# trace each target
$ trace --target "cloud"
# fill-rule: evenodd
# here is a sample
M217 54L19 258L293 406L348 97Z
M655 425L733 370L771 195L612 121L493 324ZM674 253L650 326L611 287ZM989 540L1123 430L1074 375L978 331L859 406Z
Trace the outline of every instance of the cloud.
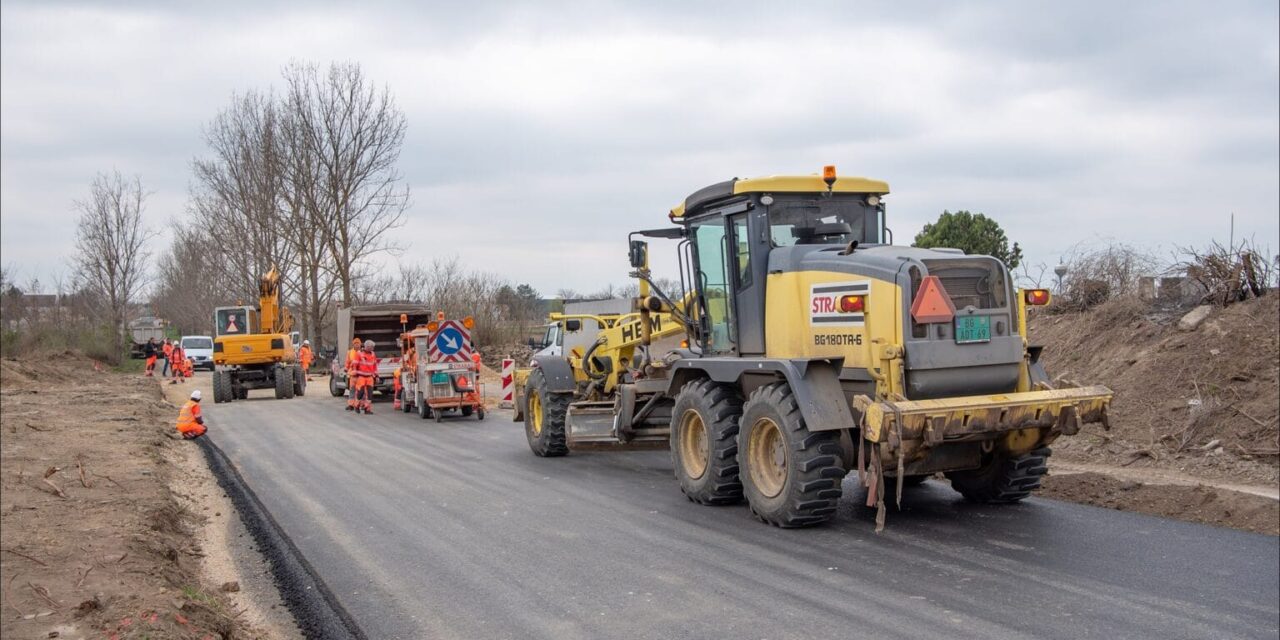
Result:
M59 270L70 250L71 200L83 195L96 170L139 173L154 193L148 215L155 225L181 219L192 158L205 153L199 131L236 92L279 86L279 69L291 60L354 60L395 95L410 124L399 168L414 191L401 260L426 260L444 253L550 292L560 288L587 290L626 279L625 236L630 230L663 226L666 210L698 187L734 176L815 172L822 164L890 181L889 220L901 243L945 208L982 211L1000 221L1033 261L1053 262L1068 246L1102 234L1153 248L1224 236L1227 216L1262 239L1277 238L1280 61L1275 4L1234 4L1230 10L1189 1L1163 3L819 3L783 10L775 3L452 3L286 4L233 3L181 8L159 2L3 5L0 110L0 222L4 262L36 275ZM658 270L674 276L674 252L657 249Z

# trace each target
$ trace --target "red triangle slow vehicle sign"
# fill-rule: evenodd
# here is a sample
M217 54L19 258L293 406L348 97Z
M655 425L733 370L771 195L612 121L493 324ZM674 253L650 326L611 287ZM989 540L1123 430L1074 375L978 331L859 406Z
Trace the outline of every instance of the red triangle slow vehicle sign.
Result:
M911 307L911 315L917 324L944 323L949 322L955 317L955 307L937 276L930 275L923 278Z

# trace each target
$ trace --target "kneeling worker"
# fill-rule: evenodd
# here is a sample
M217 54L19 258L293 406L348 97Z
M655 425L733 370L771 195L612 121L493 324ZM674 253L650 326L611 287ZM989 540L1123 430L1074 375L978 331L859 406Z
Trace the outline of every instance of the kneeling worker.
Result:
M181 409L176 425L177 429L185 439L193 439L203 436L206 432L200 407L202 395L201 390L197 389L192 391L190 398Z

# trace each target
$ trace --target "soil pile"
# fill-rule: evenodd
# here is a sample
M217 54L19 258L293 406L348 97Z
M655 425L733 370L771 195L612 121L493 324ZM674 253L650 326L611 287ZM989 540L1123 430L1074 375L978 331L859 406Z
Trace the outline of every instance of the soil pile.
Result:
M1030 342L1045 346L1043 360L1052 379L1109 386L1115 393L1111 414L1112 431L1104 434L1099 425L1089 426L1081 437L1060 439L1055 445L1055 456L1127 465L1172 467L1212 477L1259 483L1276 483L1280 456L1280 296L1273 292L1263 297L1214 310L1192 331L1180 329L1177 324L1184 312L1167 312L1133 299L1116 299L1083 313L1041 314L1030 320Z
M202 548L191 532L200 518L182 506L169 489L174 470L168 454L173 448L193 445L170 437L177 409L163 400L156 379L97 370L92 361L68 352L35 359L0 361L0 546L0 586L4 587L0 635L17 638L72 637L153 638L260 637L259 633L245 625L216 589L202 583L198 578Z
M1047 476L1036 495L1120 510L1135 511L1153 515L1206 524L1223 526L1272 535L1280 535L1280 505L1270 498L1204 486L1147 485L1142 483L1094 473L1079 473Z

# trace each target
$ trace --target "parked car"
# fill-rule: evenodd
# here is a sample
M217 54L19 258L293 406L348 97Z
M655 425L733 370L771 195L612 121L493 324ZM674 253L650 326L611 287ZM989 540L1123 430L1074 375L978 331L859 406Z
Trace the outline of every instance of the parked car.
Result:
M216 370L213 358L213 338L209 336L183 336L180 340L180 344L187 357L192 360L193 369L206 369L210 371Z

